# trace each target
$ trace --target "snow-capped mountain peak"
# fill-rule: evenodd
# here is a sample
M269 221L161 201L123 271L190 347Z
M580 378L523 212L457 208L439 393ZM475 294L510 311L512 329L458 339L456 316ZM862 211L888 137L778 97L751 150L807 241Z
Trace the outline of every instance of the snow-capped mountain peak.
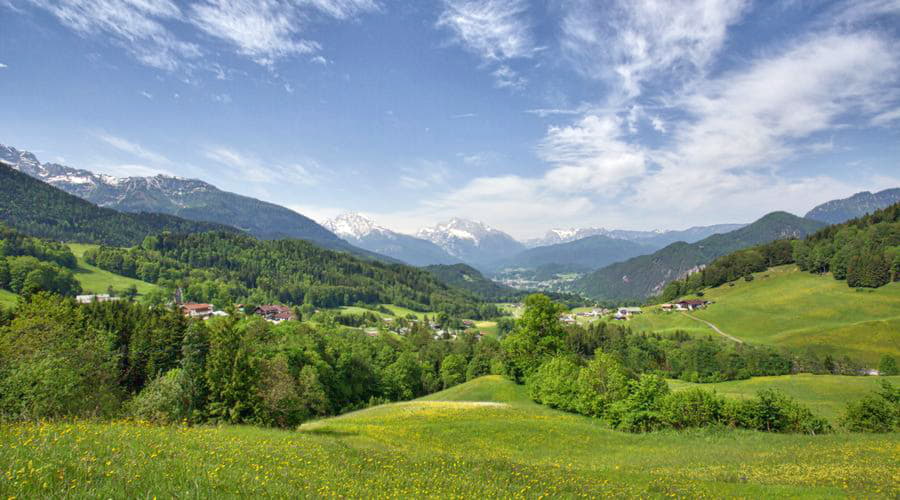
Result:
M359 213L349 212L327 221L323 225L338 236L359 239L376 232L386 235L393 232L381 226L377 225L373 219Z
M417 233L417 237L430 241L442 248L448 253L467 262L478 263L488 263L512 254L522 249L522 245L507 234L478 221L454 217L448 221L424 228Z

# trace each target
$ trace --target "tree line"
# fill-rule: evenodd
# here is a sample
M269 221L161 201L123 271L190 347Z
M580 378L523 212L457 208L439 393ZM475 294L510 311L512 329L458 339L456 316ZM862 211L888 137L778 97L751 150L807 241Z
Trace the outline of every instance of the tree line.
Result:
M5 289L27 297L42 290L68 296L73 296L81 292L81 287L71 271L77 267L77 260L69 248L64 244L24 235L0 224L0 289Z
M278 302L295 305L305 304L330 308L358 304L390 303L415 310L445 312L453 316L479 319L499 316L497 308L464 291L444 285L428 272L404 265L362 260L349 254L327 250L301 240L260 241L248 236L215 232L188 235L167 233L147 237L140 246L131 249L101 247L87 251L84 257L88 263L114 273L161 285L168 289L183 288L187 300L212 303L224 308L227 304Z

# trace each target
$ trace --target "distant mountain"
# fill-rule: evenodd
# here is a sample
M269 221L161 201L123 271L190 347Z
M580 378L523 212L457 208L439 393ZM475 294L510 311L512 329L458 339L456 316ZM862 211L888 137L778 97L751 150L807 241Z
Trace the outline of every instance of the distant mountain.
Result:
M451 256L440 247L430 241L395 232L376 224L374 220L356 213L348 213L325 222L323 226L357 247L390 257L414 266L425 266L437 264L454 264L459 263L460 259Z
M866 191L855 194L848 198L830 201L817 206L807 213L805 217L830 224L839 224L889 206L900 201L900 188L893 188L874 193Z
M522 251L511 258L503 261L499 267L506 268L525 268L534 269L552 265L558 272L586 272L637 256L651 253L659 248L654 245L601 235L595 235L568 242L532 248Z
M100 206L126 212L154 212L173 215L191 220L217 223L235 227L262 239L277 239L290 238L303 239L331 249L354 251L353 247L314 221L289 209L267 202L223 191L203 181L160 175L152 177L133 177L121 178L93 173L89 171L52 163L41 163L32 153L0 145L0 160L11 164L13 168Z
M652 254L637 257L599 269L575 281L571 286L573 290L583 293L592 298L603 300L639 300L660 293L667 283L700 268L715 258L746 247L785 238L801 238L825 226L822 222L801 218L785 212L774 212L745 227L723 234L716 234L694 243L676 242Z
M658 248L661 248L677 241L691 243L715 234L725 233L745 226L745 224L720 224L716 225L692 227L684 230L657 230L651 231L613 230L598 227L588 228L554 229L547 232L544 237L527 241L526 245L530 247L545 246L570 242L593 236L605 236L610 238L637 242Z
M477 270L465 264L456 264L452 265L436 265L424 267L442 283L450 287L463 289L470 292L480 299L490 302L501 302L518 300L526 293L498 283L486 278Z
M18 171L0 161L0 222L28 235L60 241L102 244L116 246L130 246L139 245L147 235L157 234L167 231L174 233L198 233L216 230L234 233L240 232L232 227L212 223L192 221L169 215L153 213L125 213L98 206Z
M492 228L482 223L458 218L454 218L447 222L421 230L416 234L420 238L430 241L440 247L446 252L464 262L474 266L483 268L501 260L509 257L525 249L523 245L504 232Z

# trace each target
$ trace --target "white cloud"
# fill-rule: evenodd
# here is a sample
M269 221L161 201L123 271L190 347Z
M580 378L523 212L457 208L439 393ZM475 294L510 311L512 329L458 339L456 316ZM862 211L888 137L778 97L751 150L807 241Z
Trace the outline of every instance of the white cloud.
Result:
M596 191L609 192L629 179L644 174L647 160L644 152L638 147L627 143L623 133L624 120L612 115L601 116L588 115L572 126L552 126L538 148L538 155L553 166L544 176L545 184L553 189L571 192Z
M212 97L213 101L224 104L228 104L232 103L232 99L230 95L226 93L221 93L223 94L213 94Z
M500 65L492 74L495 79L495 85L499 88L507 88L517 90L523 89L527 84L527 80L516 72L506 65Z
M320 55L318 55L311 58L310 61L312 63L324 66L328 65L329 61L324 57Z
M487 61L501 61L513 58L529 57L535 50L530 32L530 24L526 16L528 6L525 0L444 0L445 8L438 21L437 26L448 28L454 32L455 40L466 48Z
M214 146L206 149L203 154L206 158L224 166L229 167L226 173L231 179L267 184L291 184L307 186L312 186L320 183L326 170L313 159L305 159L301 162L296 161L288 163L284 163L262 160L254 155L242 152L224 146Z
M874 126L886 126L891 123L900 120L900 107L893 109L880 113L874 117L872 119L870 123Z
M445 185L450 177L450 171L442 162L438 162L426 160L420 160L415 166L401 167L400 170L399 182L404 188L412 190L421 190Z
M200 48L195 44L182 41L162 23L162 22L181 18L181 12L176 4L168 0L147 1L143 0L30 0L35 5L46 10L56 17L61 23L82 35L104 35L130 52L135 58L145 65L164 70L173 71L183 66L186 61L196 59L202 55Z
M140 94L141 95L149 100L153 100L153 95L150 93L146 91L141 91Z
M101 132L93 133L96 138L118 150L132 155L138 158L157 164L171 164L170 159L161 154L148 149L138 144L117 136Z
M294 55L316 53L321 47L318 42L303 37L303 32L310 22L309 16L311 8L337 19L346 19L361 13L379 10L379 4L372 0L204 0L191 6L190 21L207 34L233 45L239 53L264 66L272 66L276 61Z
M4 64L5 63L0 63L0 69L3 69L8 68L8 65Z
M675 0L664 2L653 0L621 0L611 3L588 0L571 0L564 2L560 44L563 51L581 72L591 77L614 81L625 99L640 95L645 81L660 74L667 74L674 80L690 79L703 71L724 44L728 27L738 21L748 5L747 0Z

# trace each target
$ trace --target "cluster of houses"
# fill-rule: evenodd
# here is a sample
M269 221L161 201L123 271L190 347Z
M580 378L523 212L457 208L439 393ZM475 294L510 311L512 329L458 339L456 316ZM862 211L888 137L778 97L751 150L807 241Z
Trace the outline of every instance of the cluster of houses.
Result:
M635 315L644 313L640 307L622 307L617 309L613 319L618 320L629 320Z
M83 295L76 295L76 302L80 304L88 304L98 302L108 302L115 301L119 300L119 297L112 296L108 294L87 294Z
M689 300L685 300L675 303L667 303L660 306L661 310L670 312L673 311L692 311L706 308L711 302L707 300L697 299L691 299Z
M281 305L262 305L255 308L252 313L263 318L271 323L276 324L289 320L296 319L295 315L289 307ZM228 316L227 312L216 310L212 304L198 303L184 303L179 306L183 314L187 317L205 320L212 317L223 316Z

